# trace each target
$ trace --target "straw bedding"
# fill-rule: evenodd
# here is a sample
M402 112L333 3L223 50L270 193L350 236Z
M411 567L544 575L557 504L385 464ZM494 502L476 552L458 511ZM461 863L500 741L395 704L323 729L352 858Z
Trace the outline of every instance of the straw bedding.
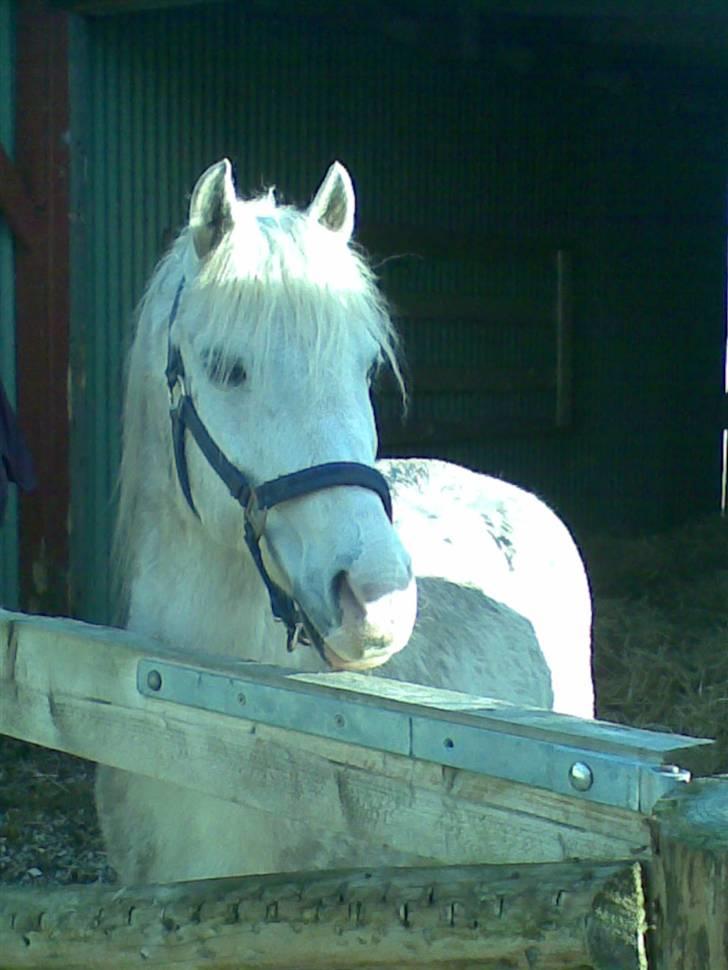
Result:
M659 536L629 539L598 539L586 543L584 550L590 570L595 607L594 632L594 665L600 718L718 740L717 769L728 772L728 523L717 515Z

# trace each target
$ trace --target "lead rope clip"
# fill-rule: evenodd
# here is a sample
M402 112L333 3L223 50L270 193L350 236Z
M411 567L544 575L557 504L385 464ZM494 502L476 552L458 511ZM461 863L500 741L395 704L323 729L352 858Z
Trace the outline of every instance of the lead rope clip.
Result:
M290 654L301 644L307 643L307 639L303 622L298 621L294 626L288 628L287 637L287 650Z

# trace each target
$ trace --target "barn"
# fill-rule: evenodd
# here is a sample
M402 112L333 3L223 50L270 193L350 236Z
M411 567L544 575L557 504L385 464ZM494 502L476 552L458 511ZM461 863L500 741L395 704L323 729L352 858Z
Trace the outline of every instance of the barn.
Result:
M179 3L144 0L0 0L0 242L1 372L36 461L40 487L9 510L2 538L2 593L5 604L108 622L113 614L107 571L119 447L118 424L124 354L144 281L184 219L186 199L199 171L224 154L234 161L239 192L247 196L275 184L283 200L306 204L332 158L342 159L354 176L358 195L358 239L370 254L403 332L412 405L405 419L386 385L377 401L383 454L441 456L522 484L547 500L579 535L605 530L639 535L718 509L721 495L725 325L726 82L728 71L728 14L718 1L688 10L680 3L539 0L336 4L328 0Z
M39 485L32 494L10 497L0 538L0 604L0 634L0 949L9 966L107 966L167 965L272 966L336 963L443 967L491 959L488 966L723 968L728 894L726 778L697 778L728 765L725 685L728 680L728 545L720 516L726 482L726 233L728 14L723 3L568 0L366 0L350 5L325 0L0 0L0 377L33 455ZM375 269L403 337L410 409L385 380L374 389L382 455L441 457L515 482L544 498L571 528L586 555L596 607L594 635L598 715L628 728L331 671L302 678L256 664L187 656L147 638L103 626L117 619L109 571L124 361L143 284L185 220L190 190L201 171L223 155L231 159L241 196L275 188L281 200L306 206L333 158L345 163L357 186L357 239ZM323 871L126 889L113 886L90 795L94 762L244 806L283 804L282 816L369 845L393 846L420 868ZM718 745L676 733L718 737Z

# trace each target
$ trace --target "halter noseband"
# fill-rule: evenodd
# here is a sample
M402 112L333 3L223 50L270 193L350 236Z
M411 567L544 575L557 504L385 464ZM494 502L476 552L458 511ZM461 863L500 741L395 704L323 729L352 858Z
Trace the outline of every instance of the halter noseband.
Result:
M267 511L283 502L336 486L356 486L374 491L381 500L388 518L392 521L392 505L390 492L386 480L375 468L356 462L334 462L315 465L254 486L246 475L231 463L208 432L195 407L187 385L184 364L179 347L172 344L171 330L177 315L185 281L183 277L175 294L168 322L168 353L165 374L169 391L173 449L178 480L185 499L193 513L199 518L192 495L186 458L185 437L189 431L206 460L244 511L244 536L246 544L268 593L274 618L286 624L287 632L287 646L290 652L298 642L312 642L323 656L323 642L299 604L271 579L262 558L260 542L265 530Z

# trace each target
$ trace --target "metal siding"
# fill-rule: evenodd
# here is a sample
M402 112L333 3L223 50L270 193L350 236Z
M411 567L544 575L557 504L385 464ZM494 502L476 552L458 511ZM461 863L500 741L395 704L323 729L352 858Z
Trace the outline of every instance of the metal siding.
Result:
M76 200L85 228L85 241L76 254L73 381L74 393L72 539L72 593L74 613L91 620L106 621L114 614L108 579L115 479L120 453L119 421L124 360L130 337L134 308L157 259L184 221L186 198L200 170L224 154L235 154L235 145L224 128L231 113L224 89L236 66L236 49L229 39L229 10L206 11L156 12L88 21L84 27L85 71L77 80L73 98L83 135L76 153Z
M691 240L679 231L712 200L722 198L716 164L710 163L706 184L678 151L683 122L664 94L667 76L650 88L631 76L583 81L568 70L546 77L492 63L446 62L373 33L354 32L343 43L306 23L254 16L238 3L201 8L131 14L88 21L88 77L82 94L87 108L87 240L83 265L86 311L77 315L74 542L75 609L86 618L107 619L111 610L107 586L113 484L118 460L122 364L135 304L164 244L184 220L185 199L201 169L226 153L234 160L243 195L277 182L285 200L305 205L333 157L346 162L357 183L360 226L405 227L410 233L438 231L515 239L524 247L513 258L499 252L486 266L467 256L459 260L418 259L417 248L380 270L393 295L477 296L522 307L540 320L552 299L554 276L545 264L529 262L529 244L545 239L568 248L574 244L574 426L567 432L438 444L430 452L507 477L541 493L567 518L588 526L662 526L683 515L670 448L681 449L691 427L691 470L681 471L695 510L710 507L713 469L702 468L710 445L710 388L694 403L692 380L673 351L675 341L699 368L720 362L721 294L722 272L716 265L692 278L667 243L686 256ZM525 342L506 323L499 331L456 320L447 332L435 321L405 322L408 352L414 360L460 364L498 354L524 368L546 358L544 325ZM436 421L479 415L489 402L460 393L420 405ZM550 406L542 397L522 393L496 402L511 421ZM699 336L690 325L690 300L680 297L673 279L680 277L709 318ZM718 237L719 212L698 225L707 251ZM724 158L715 123L703 159ZM680 214L664 220L677 184ZM661 246L658 237L666 224L674 234ZM698 120L690 144L701 145Z
M10 401L14 403L16 399L15 332L15 295L13 240L7 224L0 215L0 377ZM14 0L0 0L0 142L12 158L14 147L14 112L15 108L14 87ZM8 501L0 532L0 604L12 609L18 607L18 513L16 488L10 487Z

